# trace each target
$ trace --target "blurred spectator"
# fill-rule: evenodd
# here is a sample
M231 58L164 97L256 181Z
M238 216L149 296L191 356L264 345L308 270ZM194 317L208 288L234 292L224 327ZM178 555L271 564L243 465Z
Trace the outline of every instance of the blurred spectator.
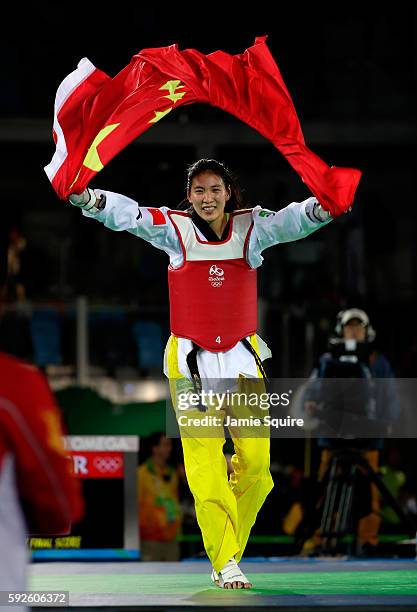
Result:
M382 479L386 486L399 503L405 514L416 524L417 520L417 482L414 468L408 464L400 453L399 448L402 449L403 440L395 440L399 447L393 446L387 450L385 463L381 468ZM389 506L383 506L381 512L384 523L384 528L388 530L390 525L393 531L399 533L396 527L399 523L398 517Z
M5 353L0 353L0 572L0 590L19 591L27 589L27 571L28 551L26 545L27 534L46 535L69 534L71 522L81 519L83 506L78 482L71 476L69 462L65 455L59 411L45 379L36 368ZM5 292L5 281L7 266L6 254L7 244L4 236L0 242L0 305Z
M394 447L390 447L387 451L385 464L381 466L380 471L383 482L395 499L400 502L401 492L406 482L406 474L401 468L401 456L398 449ZM400 523L400 519L392 507L388 505L383 505L381 508L381 517L383 522L391 526L395 526Z
M2 286L2 315L0 319L0 350L23 359L31 359L32 351L32 344L30 334L30 324L29 320L30 308L26 300L26 291L23 276L23 270L22 253L26 247L26 240L14 224L9 226L7 220L2 229L2 255L3 259ZM12 303L11 309L7 310L7 305Z
M7 296L9 301L24 302L26 298L26 292L23 277L22 253L26 247L26 239L17 227L13 227L9 234L9 239L7 257L8 264L7 285Z
M306 514L309 503L314 499L314 495L312 489L313 484L310 479L305 477L303 472L299 467L292 465L288 465L284 471L283 476L285 475L284 485L285 489L285 495L287 502L287 508L282 520L282 530L286 535L295 535L299 526Z
M172 441L161 432L150 435L149 442L151 455L138 469L139 520L141 544L141 557L143 561L177 561L180 557L179 544L177 539L181 526L182 519L179 498L179 471L168 463L172 452Z

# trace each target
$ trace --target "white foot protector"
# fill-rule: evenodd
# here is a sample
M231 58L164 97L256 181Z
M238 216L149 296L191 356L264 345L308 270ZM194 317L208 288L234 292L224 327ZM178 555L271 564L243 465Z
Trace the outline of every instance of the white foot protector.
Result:
M219 585L219 576L213 567L211 575L211 579L213 583L217 584L218 587Z
M219 573L218 575L213 568L212 577L214 583L217 579L219 582L219 587L224 588L226 583L240 582L244 585L250 585L250 582L240 569L234 558L231 558L225 565Z

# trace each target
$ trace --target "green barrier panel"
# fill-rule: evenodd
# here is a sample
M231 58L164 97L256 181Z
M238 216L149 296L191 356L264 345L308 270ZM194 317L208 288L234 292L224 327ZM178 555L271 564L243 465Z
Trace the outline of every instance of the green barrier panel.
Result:
M248 538L250 543L265 544L289 544L294 543L295 539L294 536L288 535L252 535ZM402 540L407 540L409 536L402 534L379 534L378 538L381 543L399 542ZM202 538L200 534L195 533L193 534L183 534L178 537L178 541L183 542L202 542ZM344 536L341 540L345 543L354 541L353 536Z
M144 437L165 429L165 401L145 403L135 403L115 405L91 389L76 387L71 387L55 393L57 401L63 412L69 435L136 435Z

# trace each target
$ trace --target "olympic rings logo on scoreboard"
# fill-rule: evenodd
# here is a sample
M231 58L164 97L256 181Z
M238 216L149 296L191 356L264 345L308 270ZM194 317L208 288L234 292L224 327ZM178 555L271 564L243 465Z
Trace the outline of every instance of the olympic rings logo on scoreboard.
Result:
M81 478L123 478L124 474L124 458L123 453L119 452L109 453L98 453L94 451L86 451L82 452L74 451L69 453L72 459L73 472L76 477Z
M119 457L108 457L100 456L93 459L93 465L99 472L104 473L114 473L120 470L122 466L122 459Z

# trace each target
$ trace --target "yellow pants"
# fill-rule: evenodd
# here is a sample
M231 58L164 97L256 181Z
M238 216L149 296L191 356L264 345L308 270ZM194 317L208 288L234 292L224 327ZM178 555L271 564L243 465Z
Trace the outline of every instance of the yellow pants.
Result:
M231 460L233 471L228 479L226 459L222 451L225 441L223 424L211 429L211 437L198 437L192 434L188 428L179 427L181 436L187 480L195 502L197 520L202 533L205 550L215 570L219 572L228 560L233 557L239 562L245 549L251 529L258 513L274 484L270 472L270 442L269 435L262 437L239 437L231 430L235 453ZM178 368L178 344L176 336L171 336L167 356L167 362L172 400L175 408L177 404L176 392L178 379L184 379ZM211 414L224 417L223 411L210 411L206 414Z

